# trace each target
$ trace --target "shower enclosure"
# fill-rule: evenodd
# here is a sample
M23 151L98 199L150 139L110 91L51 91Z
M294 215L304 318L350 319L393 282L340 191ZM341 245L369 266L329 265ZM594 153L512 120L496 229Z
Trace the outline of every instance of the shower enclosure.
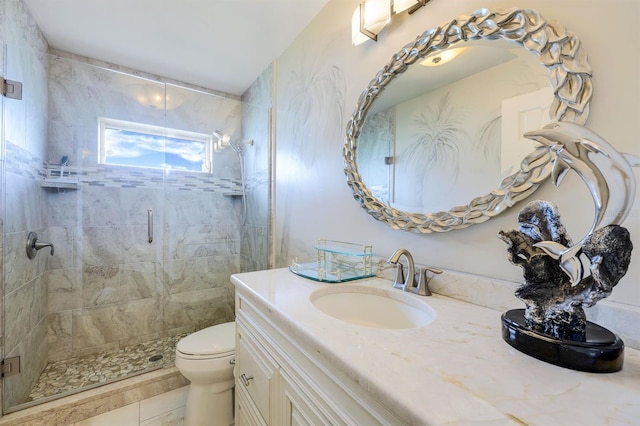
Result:
M24 72L30 65L23 63L13 70L12 62L35 56L8 48L3 72L22 74L26 89L23 101L3 99L2 181L3 335L3 359L19 359L20 373L3 377L3 413L10 412L85 389L172 364L176 340L192 331L234 319L234 291L229 281L230 273L267 268L268 112L259 89L249 91L245 98L235 98L199 88L164 82L147 75L129 73L115 67L56 51L44 55L44 74ZM29 232L36 232L39 239L51 243L56 251L39 250L33 260L27 257L25 245ZM215 143L214 130L229 135L235 146L242 146L241 153Z

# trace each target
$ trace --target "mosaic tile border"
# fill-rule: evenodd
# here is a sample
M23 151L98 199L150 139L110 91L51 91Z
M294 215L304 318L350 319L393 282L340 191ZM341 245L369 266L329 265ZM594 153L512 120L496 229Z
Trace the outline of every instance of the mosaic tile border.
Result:
M68 171L71 178L77 178L79 186L92 186L130 188L167 188L190 191L218 192L224 194L242 192L242 185L239 178L216 177L210 174L189 172L171 171L171 176L167 177L163 170L147 169L141 169L113 166L98 166L94 167L65 167L65 176ZM41 180L47 178L53 181L59 176L60 170L59 166L43 163L40 159L21 148L11 143L7 143L6 171L34 180Z
M223 193L241 191L241 183L238 178L216 177L210 174L171 171L171 177L165 176L164 171L151 169L145 170L114 166L104 167L99 167L65 168L70 172L70 176L78 179L79 185L130 188L169 188L181 190L210 191ZM49 176L52 171L59 170L59 166L46 165L44 173Z

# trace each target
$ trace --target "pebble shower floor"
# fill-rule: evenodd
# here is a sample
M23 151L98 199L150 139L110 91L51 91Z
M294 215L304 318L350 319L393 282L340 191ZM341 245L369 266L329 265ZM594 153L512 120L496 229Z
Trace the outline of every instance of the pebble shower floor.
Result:
M173 365L175 361L175 348L178 341L188 334L182 334L174 336L124 347L120 349L86 356L48 363L29 395L27 403L55 396L64 396L81 390L85 388L107 383L155 368Z

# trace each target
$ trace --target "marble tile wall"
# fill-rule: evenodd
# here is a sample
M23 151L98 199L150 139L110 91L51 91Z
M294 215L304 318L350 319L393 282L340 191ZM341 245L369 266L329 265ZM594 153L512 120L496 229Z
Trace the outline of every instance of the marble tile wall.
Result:
M40 171L46 146L47 100L47 43L28 11L21 0L8 0L0 2L0 43L3 47L2 74L6 78L23 82L23 100L2 98L2 177L6 190L3 198L1 231L4 236L1 251L3 255L2 286L3 305L7 308L3 319L4 325L3 356L20 355L22 374L4 378L3 398L10 404L25 397L46 363L47 343L47 293L43 281L46 265L45 255L29 262L25 254L25 243L28 231L42 232L44 225L40 213L43 202L42 194L39 190Z

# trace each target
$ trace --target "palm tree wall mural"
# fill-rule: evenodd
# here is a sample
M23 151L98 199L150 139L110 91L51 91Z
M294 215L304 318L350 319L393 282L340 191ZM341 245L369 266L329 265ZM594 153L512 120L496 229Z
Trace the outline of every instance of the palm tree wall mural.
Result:
M399 152L397 157L395 199L397 203L404 205L417 205L422 208L424 191L434 187L429 183L429 179L435 179L437 183L444 191L458 180L460 152L468 142L469 137L464 127L464 114L452 106L450 92L445 92L434 107L427 105L422 112L415 114L413 121L414 132L410 142L406 145L396 147Z
M304 181L316 168L322 166L318 162L326 152L328 143L343 141L346 80L343 70L336 65L327 64L323 55L313 56L308 53L303 55L294 68L285 73L287 92L278 95L281 106L278 112L281 125L278 137L278 145L279 158L287 158L286 167L287 181ZM286 266L289 262L290 245L292 240L290 227L294 204L300 200L300 195L296 191L297 185L291 185L279 200L279 212L280 242L276 260L278 266Z

